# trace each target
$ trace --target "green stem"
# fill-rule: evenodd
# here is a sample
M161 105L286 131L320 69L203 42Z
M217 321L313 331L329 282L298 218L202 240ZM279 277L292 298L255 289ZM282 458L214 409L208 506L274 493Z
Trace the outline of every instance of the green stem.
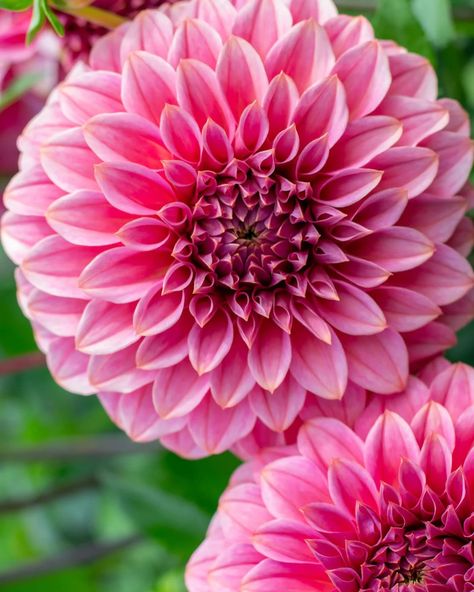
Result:
M122 24L128 21L128 19L111 12L92 6L88 6L80 8L74 8L59 6L54 7L63 12L111 30L116 28Z

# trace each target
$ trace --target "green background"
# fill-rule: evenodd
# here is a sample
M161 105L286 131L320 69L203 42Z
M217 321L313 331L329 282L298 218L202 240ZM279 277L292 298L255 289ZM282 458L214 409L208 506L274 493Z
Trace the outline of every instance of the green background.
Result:
M202 538L219 496L237 462L230 454L196 462L184 461L154 445L136 446L115 429L95 399L70 395L56 386L44 368L35 368L18 374L0 375L0 591L5 592L183 592L182 571L186 559ZM345 12L363 13L370 17L380 38L391 38L431 59L439 74L441 95L455 97L474 114L474 0L381 0L377 2L348 0L338 4ZM5 359L36 351L30 329L17 307L11 266L0 252L0 365ZM450 353L451 359L474 363L474 329L472 325L461 333L458 346Z

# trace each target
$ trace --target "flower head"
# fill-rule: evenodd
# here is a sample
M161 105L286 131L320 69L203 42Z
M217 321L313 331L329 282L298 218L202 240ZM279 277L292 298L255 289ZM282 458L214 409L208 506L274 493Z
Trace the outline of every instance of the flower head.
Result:
M232 3L227 0L194 0L139 14L135 20L96 42L85 71L73 71L21 137L21 170L5 194L9 212L3 220L3 242L19 266L20 299L58 382L74 392L98 392L112 417L136 439L162 437L167 445L191 456L224 450L253 429L258 409L267 409L284 430L298 414L307 398L339 399L347 389L348 373L356 385L384 395L404 389L411 365L433 357L453 343L454 333L448 323L463 323L473 312L466 300L474 278L465 257L472 238L472 225L464 216L467 201L461 194L473 159L467 116L455 101L436 101L436 77L428 61L392 44L378 43L367 20L338 15L331 1L254 0Z
M360 416L361 426L371 423L367 434L364 426L353 429L335 418L322 417L311 420L301 428L296 447L268 450L259 458L238 469L229 487L220 500L219 509L206 540L193 556L187 569L187 584L190 592L267 592L271 590L292 590L300 592L349 592L395 590L401 592L468 592L474 585L473 516L474 512L474 369L460 364L446 368L426 387L419 383L419 398L381 397L386 409L380 415L369 405Z

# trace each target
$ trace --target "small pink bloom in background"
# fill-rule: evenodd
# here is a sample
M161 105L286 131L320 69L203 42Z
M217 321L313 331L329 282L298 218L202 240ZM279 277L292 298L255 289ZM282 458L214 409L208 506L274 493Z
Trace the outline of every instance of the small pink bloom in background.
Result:
M455 330L471 319L473 274L466 258L472 246L472 224L466 216L465 185L474 157L467 116L457 102L437 99L437 79L428 61L391 43L378 42L367 19L339 15L330 0L242 0L191 0L143 13L95 43L88 66L74 70L20 137L22 169L6 190L2 243L18 267L19 298L57 382L69 390L84 394L97 393L113 420L137 441L161 438L165 445L191 458L226 450L254 429L257 417L264 422L251 433L286 430L305 407L320 399L339 400L349 388L386 395L404 390L410 373L455 343Z
M16 145L17 138L30 119L40 111L48 94L58 80L59 41L51 31L43 32L29 47L25 47L25 39L31 17L31 12L14 13L0 9L0 100L11 84L26 76L37 77L32 87L17 100L10 105L0 111L0 175L11 175L17 170L18 152Z
M474 368L459 364L449 366L433 377L429 387L418 381L418 397L378 397L374 406L369 403L359 416L354 429L334 417L320 417L309 421L300 429L296 447L268 450L251 462L238 469L222 497L207 538L191 559L187 569L187 585L190 592L267 592L285 590L297 592L349 592L395 590L402 592L468 592L474 590Z

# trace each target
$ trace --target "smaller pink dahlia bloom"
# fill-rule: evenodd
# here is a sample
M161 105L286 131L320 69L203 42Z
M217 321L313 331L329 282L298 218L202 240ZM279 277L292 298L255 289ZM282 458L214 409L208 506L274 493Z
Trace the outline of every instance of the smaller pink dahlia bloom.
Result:
M38 82L17 101L0 112L0 175L7 175L12 174L17 170L18 152L16 145L17 139L22 130L31 118L43 107L46 96L57 82L58 72L59 42L51 32L44 31L30 46L25 47L25 39L31 17L31 12L15 13L0 9L0 97L13 82L26 75L38 76Z
M315 418L301 427L296 447L266 450L260 457L238 469L221 500L207 538L189 561L186 578L189 592L379 592L386 590L405 592L471 592L474 588L474 369L459 363L446 368L434 377L429 388L419 383L418 397L379 397L366 407L358 419L359 427L352 429L338 419L327 417Z
M379 42L366 18L339 15L331 0L187 0L144 12L94 44L88 65L72 72L21 136L21 170L6 191L2 233L4 248L18 266L19 298L56 380L67 389L84 394L97 393L115 421L137 440L159 439L188 457L223 451L251 431L263 414L281 428L313 398L341 399L351 383L381 395L405 390L409 372L454 344L455 330L474 314L469 294L474 277L467 259L473 240L464 188L474 158L467 115L454 100L437 100L437 77L428 61L391 43Z

